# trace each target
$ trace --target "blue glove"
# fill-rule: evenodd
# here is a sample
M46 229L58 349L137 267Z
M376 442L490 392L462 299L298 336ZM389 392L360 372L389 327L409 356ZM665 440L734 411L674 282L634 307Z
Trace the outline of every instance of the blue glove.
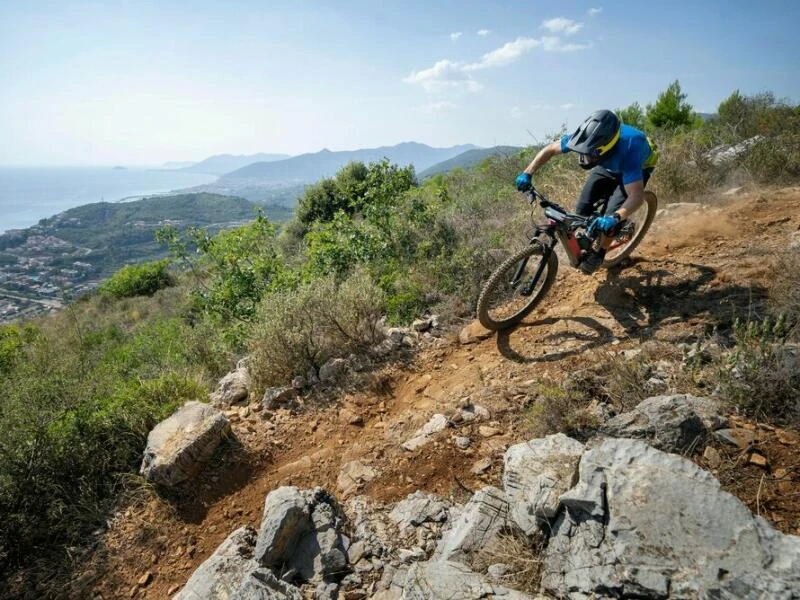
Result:
M595 235L596 233L609 234L613 232L620 222L619 218L615 215L605 215L595 219L586 232L590 235Z
M523 192L528 191L532 186L532 179L531 175L525 172L521 172L517 177L515 183L517 190Z

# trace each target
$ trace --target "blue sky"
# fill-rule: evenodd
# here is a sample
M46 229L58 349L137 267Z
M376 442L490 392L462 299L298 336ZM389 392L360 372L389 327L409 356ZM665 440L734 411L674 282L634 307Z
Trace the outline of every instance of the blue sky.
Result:
M439 146L462 143L519 145L541 141L565 124L573 127L592 109L621 107L635 100L645 105L677 77L697 110L710 112L736 87L747 93L769 90L794 102L800 101L800 47L795 38L800 6L796 1L675 1L659 4L630 1L402 1L192 1L48 2L4 0L0 9L0 164L156 164L170 160L198 160L215 153L304 152L378 146L413 140Z

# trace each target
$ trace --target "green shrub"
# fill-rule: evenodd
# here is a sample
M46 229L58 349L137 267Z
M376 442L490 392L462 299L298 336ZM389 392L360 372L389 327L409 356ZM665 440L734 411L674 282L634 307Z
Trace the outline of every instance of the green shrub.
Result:
M787 332L792 339L800 341L800 253L795 249L780 253L770 271L769 278L770 284L768 295L771 313L777 318L782 315L786 322Z
M379 338L377 324L384 307L384 296L363 271L357 271L339 285L333 277L317 279L291 292L277 292L265 299L258 307L257 317L249 337L252 376L256 387L260 389L275 385L286 385L295 375L306 374L309 369L319 367L331 358L345 356L358 349L375 343Z
M749 417L781 423L800 424L800 353L797 346L786 342L787 325L784 318L772 319L767 317L761 320L735 321L733 328L734 346L721 362L719 370L719 386L720 396L731 404L736 410Z
M797 133L772 136L760 140L751 146L737 161L738 165L746 170L754 181L769 183L783 183L793 181L800 177L800 128Z
M151 296L157 291L173 284L173 280L168 271L169 260L159 261L125 266L114 274L99 287L99 292L103 295L117 299L144 295Z
M0 536L0 572L10 564L24 564L33 556L41 558L60 553L66 546L83 544L91 531L104 524L122 479L138 470L145 439L151 428L185 400L205 397L207 388L188 358L182 338L186 334L179 319L129 324L68 310L41 321L37 330L24 329L11 368L0 374L0 383L5 391L0 404Z

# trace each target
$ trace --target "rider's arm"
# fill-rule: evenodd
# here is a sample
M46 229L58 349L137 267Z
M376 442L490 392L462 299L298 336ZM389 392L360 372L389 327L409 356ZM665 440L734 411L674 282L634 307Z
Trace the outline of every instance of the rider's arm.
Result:
M537 154L533 160L524 171L532 176L537 171L548 161L554 156L562 153L561 142L557 140L542 148Z
M624 186L627 198L620 208L614 212L619 216L620 220L624 220L639 208L643 201L644 195L644 184L642 179L638 179L640 180L629 183Z

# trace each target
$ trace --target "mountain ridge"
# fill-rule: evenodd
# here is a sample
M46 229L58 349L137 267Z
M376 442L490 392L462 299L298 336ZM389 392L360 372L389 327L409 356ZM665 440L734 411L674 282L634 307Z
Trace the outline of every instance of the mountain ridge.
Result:
M419 172L433 165L478 147L471 144L465 144L444 148L436 148L417 142L404 142L396 145L341 151L332 151L326 148L314 153L306 153L283 160L277 161L253 163L223 175L221 180L240 180L244 179L274 182L313 182L327 176L331 176L342 167L352 161L372 162L387 158L392 162L404 166L413 164Z
M202 173L220 176L253 163L283 160L291 156L287 154L263 153L258 153L250 155L244 154L239 155L227 154L223 154L213 155L197 163L178 169L185 172Z

